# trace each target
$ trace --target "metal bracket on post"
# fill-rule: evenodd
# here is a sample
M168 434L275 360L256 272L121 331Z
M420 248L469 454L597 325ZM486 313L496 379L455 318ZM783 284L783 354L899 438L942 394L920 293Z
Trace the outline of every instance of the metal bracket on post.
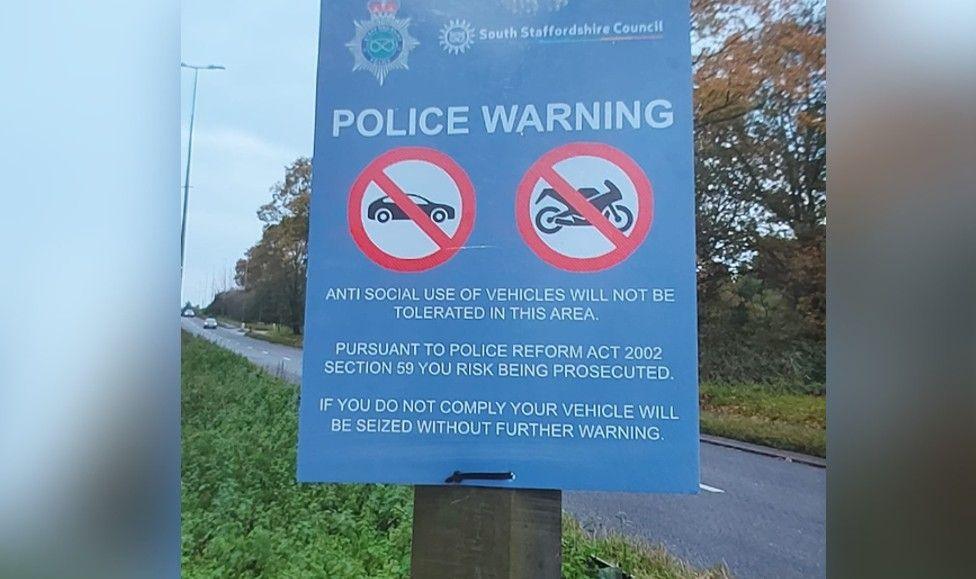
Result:
M558 579L561 575L561 491L484 488L459 485L460 480L485 479L484 475L491 475L491 480L512 480L513 473L455 473L448 480L456 484L449 486L415 486L411 578L416 579L451 579L473 577L488 579Z
M445 483L459 484L465 480L515 480L515 474L509 471L503 472L467 472L455 471L452 475L445 480Z

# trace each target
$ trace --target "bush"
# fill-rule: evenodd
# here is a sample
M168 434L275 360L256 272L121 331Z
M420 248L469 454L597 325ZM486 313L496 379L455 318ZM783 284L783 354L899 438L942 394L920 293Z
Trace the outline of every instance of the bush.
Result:
M824 384L826 356L824 341L811 331L811 326L796 308L792 299L779 290L771 288L754 276L746 275L724 280L712 287L705 286L700 291L699 323L700 339L700 372L702 379L707 381L780 384L799 389L809 388L810 384Z

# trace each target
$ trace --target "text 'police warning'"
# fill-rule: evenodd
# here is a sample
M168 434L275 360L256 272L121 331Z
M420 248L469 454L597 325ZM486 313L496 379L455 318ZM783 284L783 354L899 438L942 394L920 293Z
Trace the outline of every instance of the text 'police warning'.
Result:
M672 102L663 98L649 101L605 101L568 103L556 102L540 105L484 105L480 107L481 126L486 134L505 133L523 134L527 131L549 133L558 131L573 132L586 130L613 131L632 129L666 129L675 123ZM332 137L336 138L353 133L363 137L394 137L450 135L466 135L471 133L471 106L449 106L445 108L433 106L379 110L375 108L368 108L357 111L336 108L332 113Z

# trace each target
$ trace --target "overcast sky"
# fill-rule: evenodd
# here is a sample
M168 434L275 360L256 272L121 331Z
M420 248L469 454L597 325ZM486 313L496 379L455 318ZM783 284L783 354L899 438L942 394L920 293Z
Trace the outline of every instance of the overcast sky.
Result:
M230 285L235 261L260 237L261 227L255 211L270 198L269 188L284 177L284 167L300 155L311 156L313 139L314 99L319 6L319 0L290 0L286 3L263 0L211 0L182 3L182 59L189 64L222 64L228 70L200 72L191 174L183 300L206 305L215 291ZM182 71L182 172L185 168L187 138L192 90L192 71Z

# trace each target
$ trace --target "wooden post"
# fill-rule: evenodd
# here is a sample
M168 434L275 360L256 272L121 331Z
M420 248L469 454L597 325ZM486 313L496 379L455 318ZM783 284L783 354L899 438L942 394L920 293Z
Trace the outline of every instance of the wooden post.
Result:
M561 491L496 489L465 486L416 486L415 490L411 578L416 579L450 579L469 578L492 579L559 579L561 572Z

